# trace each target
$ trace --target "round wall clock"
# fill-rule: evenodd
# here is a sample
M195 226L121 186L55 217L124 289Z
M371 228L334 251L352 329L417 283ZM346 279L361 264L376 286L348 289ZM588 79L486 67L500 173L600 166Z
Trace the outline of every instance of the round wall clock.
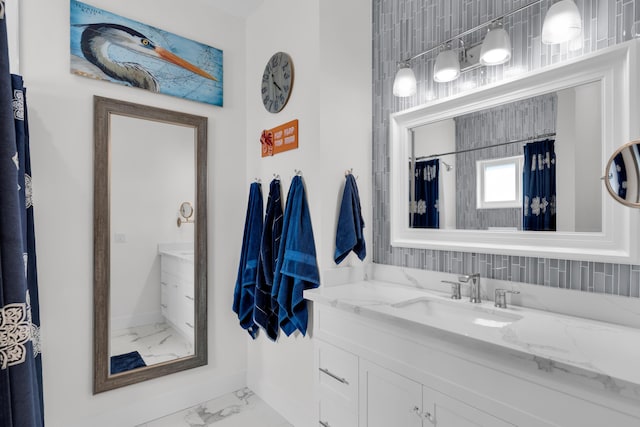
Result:
M293 64L291 58L287 53L281 52L276 52L269 60L265 67L261 84L261 95L264 106L266 110L272 113L277 113L282 110L287 103L291 94L293 84L294 74Z

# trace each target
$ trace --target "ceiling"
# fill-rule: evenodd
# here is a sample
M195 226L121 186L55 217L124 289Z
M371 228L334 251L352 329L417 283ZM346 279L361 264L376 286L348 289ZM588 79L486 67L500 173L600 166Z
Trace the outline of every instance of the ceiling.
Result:
M262 4L264 0L208 0L212 5L227 13L231 15L245 18L249 16Z

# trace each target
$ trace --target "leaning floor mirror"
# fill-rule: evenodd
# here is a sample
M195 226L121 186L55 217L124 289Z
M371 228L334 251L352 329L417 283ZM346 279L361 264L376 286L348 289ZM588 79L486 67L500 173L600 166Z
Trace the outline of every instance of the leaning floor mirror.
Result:
M94 104L94 394L207 364L207 244L206 180L207 176L207 118L96 96Z

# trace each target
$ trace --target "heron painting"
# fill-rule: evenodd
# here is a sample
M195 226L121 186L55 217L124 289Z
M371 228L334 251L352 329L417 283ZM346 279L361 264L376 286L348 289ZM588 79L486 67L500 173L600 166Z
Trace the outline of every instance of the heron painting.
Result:
M73 74L121 84L219 106L223 106L223 63L221 50L187 39L145 24L119 16L109 12L75 0L70 1L70 69Z

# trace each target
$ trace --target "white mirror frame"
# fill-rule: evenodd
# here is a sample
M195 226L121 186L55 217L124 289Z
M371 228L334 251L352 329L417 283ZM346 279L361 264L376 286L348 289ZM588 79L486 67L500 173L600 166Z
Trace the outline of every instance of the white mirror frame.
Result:
M638 54L640 40L634 40L520 76L392 114L390 118L390 234L391 246L429 249L607 262L639 264L640 258L639 212L612 201L602 182L602 232L541 232L417 229L409 228L409 184L408 161L411 157L411 129L420 126L479 110L595 81L601 81L603 113L601 167L599 174L603 176L607 160L618 147L640 135Z

